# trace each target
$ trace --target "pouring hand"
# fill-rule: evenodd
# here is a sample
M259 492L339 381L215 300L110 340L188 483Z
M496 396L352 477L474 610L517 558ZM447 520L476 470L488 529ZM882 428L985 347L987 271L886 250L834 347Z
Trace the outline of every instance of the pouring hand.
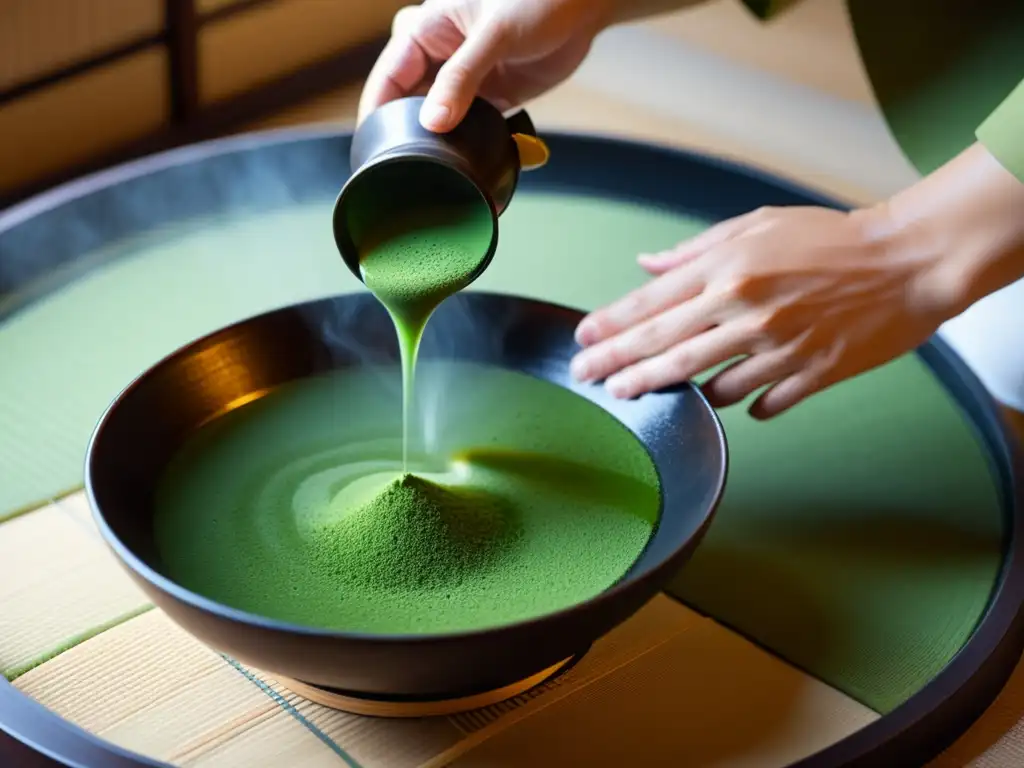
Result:
M451 130L463 119L475 95L486 99L504 111L544 92L568 77L580 64L609 15L609 0L426 0L421 5L403 7L393 19L392 36L370 74L360 99L359 120L384 103L410 95L427 95L419 118L426 129L442 132Z
M729 363L701 387L715 406L730 405L767 386L751 407L752 416L771 418L822 389L884 363L924 342L941 324L987 294L1024 276L1024 187L978 144L944 167L883 205L850 213L811 207L763 209L721 223L667 253L641 259L641 265L656 277L650 283L586 317L577 328L577 340L584 348L573 361L572 372L580 380L602 380L613 396L632 397L688 379L712 367Z

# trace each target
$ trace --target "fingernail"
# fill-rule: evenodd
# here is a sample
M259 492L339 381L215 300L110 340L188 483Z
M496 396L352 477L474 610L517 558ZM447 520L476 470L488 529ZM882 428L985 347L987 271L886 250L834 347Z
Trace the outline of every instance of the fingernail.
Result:
M606 390L614 397L620 399L625 399L629 397L630 391L628 387L628 383L623 377L613 376L605 384Z
M570 373L576 380L581 382L586 381L590 378L591 370L591 366L585 358L575 357L570 364Z
M578 325L574 335L576 342L581 346L587 346L593 342L594 331L591 325L585 320Z
M436 104L428 101L422 105L420 115L420 122L426 129L438 131L446 128L452 112L448 106Z

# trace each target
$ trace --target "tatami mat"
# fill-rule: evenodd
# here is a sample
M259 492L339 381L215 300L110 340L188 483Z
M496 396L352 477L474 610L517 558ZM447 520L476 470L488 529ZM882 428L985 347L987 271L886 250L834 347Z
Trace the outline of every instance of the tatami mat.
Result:
M658 597L631 620L601 640L577 666L553 683L506 703L448 718L417 720L386 720L351 716L304 701L268 676L226 660L183 632L157 609L129 618L148 605L99 540L82 493L3 524L0 539L0 616L5 616L0 654L9 673L33 660L43 662L16 677L15 685L67 718L117 744L184 766L257 766L268 765L438 766L565 765L570 758L590 765L606 759L616 764L660 765L686 754L692 766L781 766L849 734L877 717L866 708L669 598ZM1017 764L1024 752L1024 663L996 704L933 768L1000 768Z
M679 765L683 755L687 766L730 766L756 768L787 765L832 744L878 716L759 650L713 622L707 621L651 651L630 665L559 701L540 707L536 714L491 739L454 764L460 766Z
M62 506L50 505L4 523L0 537L0 673L12 677L67 646L145 609L149 602L125 575L84 520L76 520Z
M189 637L158 612L151 612L103 633L17 679L16 685L71 721L119 745L178 764L217 765L231 758L231 765L243 765L255 758L278 761L263 764L292 764L315 765L337 765L330 751L285 711L218 656Z
M637 749L634 720L642 714L649 729L675 737L654 742L660 748L679 747L723 765L784 766L793 755L805 754L868 723L877 715L664 596L658 597L631 620L600 641L570 672L536 692L491 708L448 718L393 720L356 717L321 707L298 698L270 677L245 669L207 649L155 610L108 629L17 678L16 686L72 721L114 743L176 764L189 766L338 765L339 758L365 768L442 765L461 758L476 764L494 754L520 765L535 749L520 740L536 738L520 728L581 727L601 710L630 724L627 728L605 728L600 719L589 721L607 733L598 740L613 755ZM721 738L739 727L750 739Z

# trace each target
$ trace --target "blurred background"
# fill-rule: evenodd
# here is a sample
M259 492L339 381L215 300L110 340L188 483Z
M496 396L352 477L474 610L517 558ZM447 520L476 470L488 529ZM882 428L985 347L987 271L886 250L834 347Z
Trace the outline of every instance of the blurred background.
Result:
M239 132L304 124L352 124L361 83L386 39L392 17L404 0L4 0L0 5L0 209L59 182L127 159L180 144ZM756 20L738 0L711 0L696 7L603 33L582 68L567 82L530 106L537 126L613 134L695 149L769 170L857 205L877 200L914 181L917 176L889 134L864 73L843 0L817 0L793 5L768 24ZM1024 366L1008 362L1008 350L1024 341L1006 337L1007 323L1024 293L1023 283L985 300L942 330L1001 400L1024 412Z
M9 203L61 180L122 159L183 142L247 130L309 122L351 123L361 82L383 42L401 0L4 0L0 14L0 191L0 202ZM532 106L539 125L620 134L693 147L760 165L858 202L883 196L914 178L874 106L841 0L821 0L799 4L768 25L755 20L737 0L714 0L695 8L605 33L576 77Z

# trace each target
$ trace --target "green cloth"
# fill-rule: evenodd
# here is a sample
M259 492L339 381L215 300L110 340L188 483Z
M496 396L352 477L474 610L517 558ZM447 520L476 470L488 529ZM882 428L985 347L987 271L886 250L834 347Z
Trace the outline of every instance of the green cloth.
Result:
M691 564L683 570L670 591L796 665L882 712L921 689L960 649L983 612L1001 563L1002 514L997 489L969 424L916 356L908 356L824 392L775 421L756 423L739 406L722 411L730 446L730 481L719 514ZM246 217L193 222L143 241L118 245L120 260L91 272L0 324L0 515L80 483L86 441L97 417L122 386L160 357L197 336L264 309L359 287L338 259L329 227L331 201ZM705 222L639 206L599 199L523 192L502 217L498 254L475 288L527 295L585 308L600 306L646 281L633 256L638 252L662 249L703 229Z
M1013 173L1024 182L1024 97L1019 92L1024 76L1024 2L1007 0L848 0L848 9L862 59L876 97L891 132L909 160L922 174L930 173L978 140ZM794 1L742 0L759 18L769 19Z
M1023 80L998 108L982 123L977 132L978 137L1000 163L1018 178L1024 181L1024 80ZM1019 44L1024 48L1024 37Z
M706 538L668 591L882 714L890 711L916 692L948 663L951 651L967 641L984 609L1001 563L1001 518L998 492L969 426L916 358L908 356L815 396L791 411L766 423L755 422L738 406L720 411L731 449L728 485L719 513Z
M111 245L108 253L85 254L77 261L84 273L66 287L24 308L0 326L0 520L23 507L36 505L82 483L82 459L91 430L105 407L125 384L164 355L202 334L271 308L364 288L341 264L330 228L331 207L329 203L281 209L261 216L189 221L140 240ZM632 258L639 248L664 249L704 228L703 222L672 217L634 206L559 198L547 208L543 197L521 194L503 218L498 256L476 285L518 294L536 289L537 282L558 287L557 296L568 304L588 306L611 301L622 291L641 284L645 276ZM566 228L572 228L572 254L602 253L607 260L599 293L578 275L588 275L593 265L566 256ZM115 259L110 265L96 270L97 260L112 253Z

